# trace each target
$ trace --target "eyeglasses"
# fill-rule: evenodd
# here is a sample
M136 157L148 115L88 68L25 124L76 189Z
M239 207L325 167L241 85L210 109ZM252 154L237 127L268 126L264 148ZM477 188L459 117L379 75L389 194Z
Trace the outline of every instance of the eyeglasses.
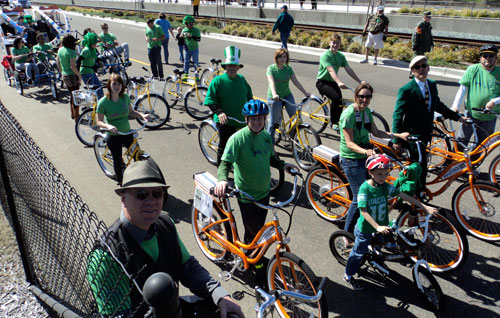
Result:
M107 27L102 27L102 30L107 30L109 28Z
M415 70L419 70L420 68L425 69L428 65L429 64L425 64L425 63L420 65L416 65L413 67Z
M482 54L481 57L486 58L493 58L497 56L494 54Z
M132 196L138 200L142 201L146 200L149 196L150 194L152 195L154 199L160 199L162 198L164 194L164 190L160 189L158 189L156 190L151 191L145 190L141 190L137 192L132 194Z
M368 99L368 100L372 98L374 96L370 95L358 95L356 96L360 99Z

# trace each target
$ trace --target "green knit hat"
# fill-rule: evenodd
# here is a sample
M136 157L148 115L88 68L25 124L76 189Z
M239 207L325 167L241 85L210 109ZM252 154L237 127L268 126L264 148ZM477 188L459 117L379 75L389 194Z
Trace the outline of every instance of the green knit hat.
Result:
M243 66L240 62L241 51L238 47L234 46L227 46L224 51L224 55L226 59L224 63L221 63L222 68L226 65L239 65L241 69Z

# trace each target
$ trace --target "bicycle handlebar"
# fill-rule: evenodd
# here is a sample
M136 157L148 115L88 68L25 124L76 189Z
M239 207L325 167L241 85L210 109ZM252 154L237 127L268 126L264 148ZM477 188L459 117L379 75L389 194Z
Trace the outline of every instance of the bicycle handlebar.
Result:
M128 135L133 134L145 128L147 122L144 122L142 126L136 129L130 130L129 132L125 133L119 132L118 130L117 134L122 135ZM99 130L102 132L109 132L110 130L106 128L102 128L102 126Z
M311 303L319 301L323 295L323 289L327 281L327 277L323 277L321 281L318 286L318 290L316 295L312 296L305 295L301 293L285 290L273 290L270 295L258 286L255 289L256 294L256 298L264 297L264 302L259 306L257 317L264 317L264 311L282 297L288 297L293 298Z
M414 231L415 231L420 228L425 228L423 237L419 240L423 243L426 241L429 233L429 221L432 216L433 215L430 214L426 215L425 220L417 225L409 228L409 230ZM410 242L406 236L400 229L401 228L391 228L391 231L396 235L400 237L410 246L416 246L417 243ZM372 232L372 237L374 237L382 235L381 233L377 232L373 233Z
M245 120L241 121L238 119L234 117L227 116L228 121L229 120L232 120L238 123L242 124L246 124L246 121Z
M500 112L492 111L494 110L489 110L485 108L471 108L472 110L481 112L485 114L493 114L497 116L500 116Z

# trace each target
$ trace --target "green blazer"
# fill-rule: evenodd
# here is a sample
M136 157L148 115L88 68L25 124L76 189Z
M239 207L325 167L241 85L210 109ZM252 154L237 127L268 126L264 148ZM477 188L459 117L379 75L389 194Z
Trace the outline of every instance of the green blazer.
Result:
M431 101L430 112L425 103L424 96L415 80L412 80L399 89L393 115L393 127L392 132L397 133L408 132L412 135L416 135L422 138L424 142L431 140L431 134L433 129L434 113L436 111L440 113L446 118L450 118L454 120L460 120L460 115L447 107L440 99L438 95L437 85L435 81L427 79ZM399 139L394 139L393 142L399 142Z

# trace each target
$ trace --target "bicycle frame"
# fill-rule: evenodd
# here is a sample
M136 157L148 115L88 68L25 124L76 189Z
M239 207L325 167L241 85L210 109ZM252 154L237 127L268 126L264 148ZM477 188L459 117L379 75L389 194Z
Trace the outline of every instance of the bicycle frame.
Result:
M129 147L124 153L122 156L122 161L126 164L124 165L129 166L131 164L132 160L137 161L139 160L139 156L142 152L139 146L138 141L138 137L137 133L134 133L134 137L133 141ZM103 155L103 160L107 162L109 163L107 164L113 165L112 161L110 160L111 156L111 154L108 146L106 144L106 148L105 151Z

